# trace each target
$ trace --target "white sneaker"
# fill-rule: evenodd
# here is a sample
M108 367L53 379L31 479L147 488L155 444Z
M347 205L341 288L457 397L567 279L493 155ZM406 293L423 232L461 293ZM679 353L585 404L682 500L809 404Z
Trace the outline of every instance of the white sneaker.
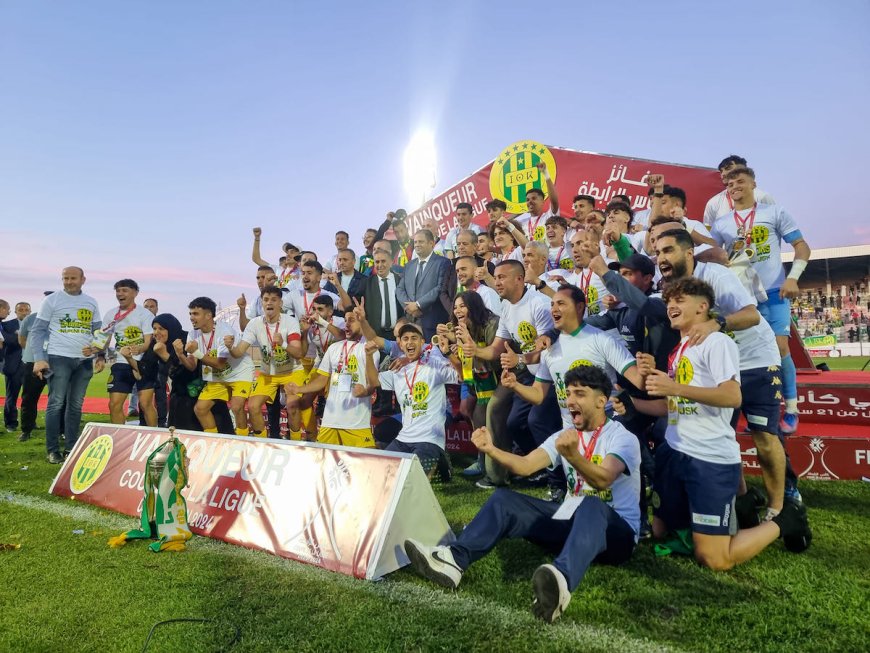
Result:
M552 565L545 564L538 567L533 574L532 581L535 597L532 608L535 616L549 623L555 622L564 612L571 600L571 594L568 590L566 579L562 573Z
M446 546L438 546L430 547L412 539L407 539L404 544L404 549L414 568L421 575L438 584L451 589L456 589L461 579L463 572L456 564L450 548Z

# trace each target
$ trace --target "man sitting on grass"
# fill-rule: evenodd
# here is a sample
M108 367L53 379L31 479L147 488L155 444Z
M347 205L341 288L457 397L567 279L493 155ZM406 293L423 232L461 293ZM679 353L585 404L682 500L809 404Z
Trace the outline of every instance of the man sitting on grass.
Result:
M405 550L415 569L425 577L448 588L456 588L469 565L486 555L501 539L521 537L559 552L553 563L539 566L532 576L535 616L552 623L563 613L570 601L572 592L580 583L592 561L619 565L629 558L637 541L640 524L639 498L640 478L640 454L638 440L620 424L606 418L605 409L612 387L607 374L597 366L582 366L566 372L567 402L574 428L557 432L525 457L495 448L488 430L485 426L473 432L472 441L479 450L491 456L515 475L528 476L540 470L562 464L567 478L567 496L561 504L498 488L451 546L428 547L414 540L405 540Z

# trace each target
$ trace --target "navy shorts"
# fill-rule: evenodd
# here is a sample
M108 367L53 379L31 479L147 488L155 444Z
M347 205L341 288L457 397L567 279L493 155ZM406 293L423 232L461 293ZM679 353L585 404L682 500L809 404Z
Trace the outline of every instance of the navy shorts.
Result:
M704 461L674 450L665 442L658 447L655 456L655 491L658 496L653 500L654 515L664 521L669 530L690 529L694 532L707 535L734 535L737 531L737 522L734 512L736 496L741 472L741 463L719 464Z
M770 433L778 436L782 396L782 382L780 366L771 366L740 371L741 381L742 402L740 410L743 414L751 431ZM731 425L735 427L740 413L735 409Z
M112 365L107 383L107 389L109 393L116 393L129 394L135 390L152 389L155 387L155 381L143 379L137 382L133 374L132 367L125 363L116 363Z
M414 443L400 441L401 434L386 447L386 451L395 451L403 453L412 453L416 455L427 475L431 477L435 472L439 475L442 481L449 481L452 474L448 457L445 451L433 443L427 442L420 442Z

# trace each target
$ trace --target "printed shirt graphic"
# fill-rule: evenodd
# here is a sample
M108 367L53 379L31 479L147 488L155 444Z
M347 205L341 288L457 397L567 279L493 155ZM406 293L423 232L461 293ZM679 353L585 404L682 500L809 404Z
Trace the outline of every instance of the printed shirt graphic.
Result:
M752 264L766 290L779 289L785 281L785 272L781 260L781 240L791 243L802 237L794 218L782 207L763 204L757 204L749 238L751 244L744 245L744 250L748 248L753 251ZM732 211L717 218L711 229L712 237L730 254L733 243L738 239L738 225L734 217L736 212ZM753 209L736 211L739 220L746 220Z
M323 356L325 351L332 343L336 342L336 338L328 329L313 323L308 331L307 337L308 343L307 356L318 361ZM344 332L345 324L345 319L339 316L333 315L329 321L340 330Z
M329 377L328 393L321 425L328 428L347 429L371 429L371 396L354 397L352 391L343 391L339 389L340 377L345 374L350 374L352 384L367 385L365 344L364 340L357 342L347 340L334 343L328 347L317 369L318 373ZM374 356L375 368L379 365L380 354L376 351Z
M378 375L382 389L394 391L402 411L402 429L398 436L399 441L410 443L419 443L428 442L445 449L445 420L447 404L445 384L457 384L461 381L456 371L443 356L423 355L428 359L418 366L416 362L407 364L399 370L383 372Z
M249 322L240 340L260 349L261 358L261 370L265 373L271 375L281 375L291 373L303 367L300 361L292 357L287 350L286 346L288 342L301 340L299 323L292 315L280 314L278 325L272 324L268 325L269 333L267 334L263 316L257 317ZM271 342L276 339L276 327L281 336L281 345Z
M99 309L95 299L85 294L71 295L63 291L58 291L45 298L38 312L37 318L48 322L49 330L47 354L75 358L83 358L82 349L90 345L93 340L94 323L99 324Z
M566 404L567 393L564 381L565 375L569 370L580 366L593 365L605 370L613 382L616 378L615 372L622 374L630 367L637 363L623 342L590 325L582 325L574 334L561 333L558 338L541 356L541 362L536 373L537 380L554 384L564 428L572 428L572 420Z
M729 201L726 189L709 199L705 207L703 219L704 224L712 226L716 219L733 211L733 203ZM754 191L755 200L760 204L775 205L776 203L772 196L759 188L755 188Z
M588 485L576 469L557 452L556 441L562 431L553 434L539 447L548 454L552 464L551 468L561 463L567 479L567 492L569 496L596 496L609 505L630 525L637 537L640 527L640 510L639 505L640 483L640 451L638 439L617 422L608 419L602 430L592 452L591 462L600 465L607 455L614 455L624 463L626 468L608 489L598 490ZM591 443L594 434L593 430L581 434L582 443Z
M214 339L210 338L212 333L204 334L198 329L192 329L188 335L187 342L196 342L204 355L227 360L228 367L223 370L218 370L204 364L202 366L202 379L207 382L219 382L253 381L254 368L252 359L247 353L239 359L233 358L226 347L223 340L226 335L234 336L234 346L240 342L241 334L230 324L223 322L215 322L214 327ZM210 343L211 347L206 352L206 346Z
M134 347L144 345L145 336L153 333L152 324L155 316L149 311L141 306L136 306L130 313L125 316L126 309L122 310L118 307L109 311L104 315L102 324L104 328L111 324L116 315L124 316L113 328L114 346L116 351L125 346ZM125 358L118 353L116 364L127 364ZM136 361L141 360L143 353L132 356Z
M734 272L721 265L710 263L700 263L695 266L694 276L713 286L716 302L714 308L718 313L726 317L749 305L757 306L757 300L748 292ZM740 369L744 370L781 365L781 359L773 330L762 316L758 325L746 329L726 333L737 343L740 356Z
M548 209L542 212L540 216L532 216L530 212L523 213L515 218L516 222L521 225L526 233L528 239L542 242L546 242L546 229L545 224L548 219L553 216L552 211Z
M554 328L552 317L550 313L550 298L532 289L527 289L522 298L515 305L507 301L502 303L502 312L496 336L519 344L522 352L526 353L534 350L536 338ZM538 365L529 365L528 369L534 374Z
M562 246L548 248L548 270L573 270L574 264L570 244L566 244Z
M731 423L732 409L713 407L684 398L668 397L668 426L665 439L673 449L698 459L717 464L731 464L740 462L740 450ZM678 383L697 387L714 388L728 380L740 381L738 347L732 339L721 333L711 333L701 344L685 347L679 361L672 360L684 343L685 339L673 351L670 367L675 369L675 379Z

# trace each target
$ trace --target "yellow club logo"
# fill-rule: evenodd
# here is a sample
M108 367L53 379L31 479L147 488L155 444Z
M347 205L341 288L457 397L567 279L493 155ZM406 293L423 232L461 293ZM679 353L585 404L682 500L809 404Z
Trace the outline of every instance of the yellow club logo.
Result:
M110 435L101 435L88 445L77 461L72 471L70 482L70 489L75 494L79 494L90 488L98 479L105 469L110 459L113 448L113 441Z
M429 392L429 385L425 382L421 381L414 384L413 389L413 400L415 404L419 404L423 402L428 396Z
M768 239L769 231L767 227L763 225L757 225L752 228L750 235L753 244L757 245L765 243Z
M92 322L93 314L92 310L86 309L78 309L77 314L77 319L81 322L85 322L89 323Z
M507 212L517 214L525 213L527 209L526 202L526 193L533 188L541 190L547 196L546 184L537 165L544 163L554 183L556 179L556 167L554 158L547 147L534 141L519 141L510 145L499 154L492 166L490 174L490 193L492 198L503 199L507 205Z
M693 378L694 372L692 364L687 356L682 356L679 361L676 372L676 382L683 385L689 385Z
M348 358L347 363L347 369L349 373L354 374L358 373L359 366L358 361L356 355L353 355Z
M517 333L522 343L525 345L533 344L537 336L537 332L534 326L529 321L521 321L517 327Z

